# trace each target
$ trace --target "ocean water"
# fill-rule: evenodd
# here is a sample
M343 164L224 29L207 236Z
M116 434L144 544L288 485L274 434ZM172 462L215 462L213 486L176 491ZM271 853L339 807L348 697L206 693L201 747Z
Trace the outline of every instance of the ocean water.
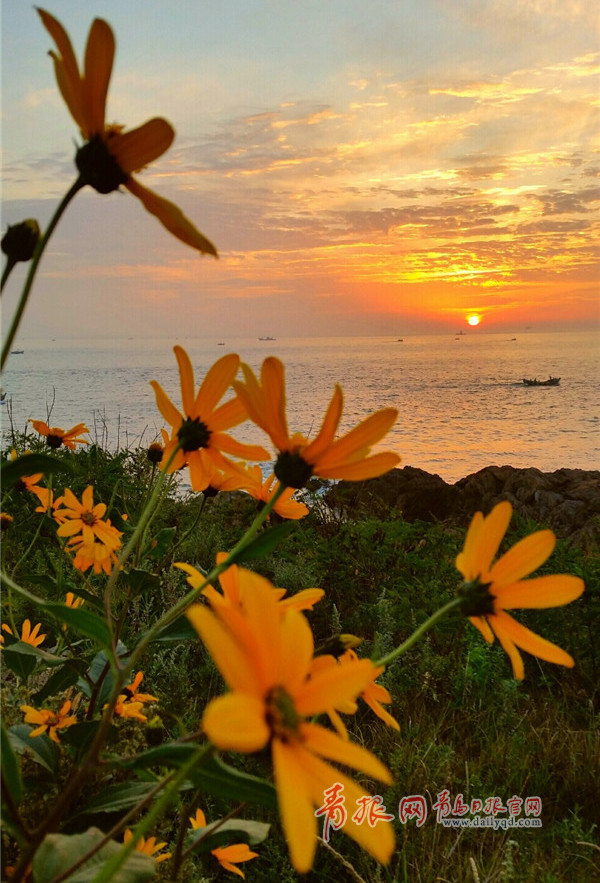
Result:
M257 371L265 355L278 355L286 366L289 429L311 435L317 432L335 383L343 385L345 406L340 430L347 430L374 410L391 405L399 410L398 422L377 450L393 450L401 455L402 463L435 472L452 482L487 465L535 466L547 472L561 467L600 468L600 333L593 331L565 333L486 334L479 330L461 335L407 336L403 338L326 338L222 341L201 339L167 340L59 340L23 339L15 345L24 353L11 355L3 380L2 429L24 429L29 418L46 420L65 429L83 420L91 430L90 438L114 449L152 442L163 425L149 381L155 378L179 406L178 372L171 346L177 341L189 351L198 383L209 366L226 352L236 352ZM248 422L231 431L241 441L266 443L263 433ZM523 377L546 378L549 374L562 377L559 387L525 387Z

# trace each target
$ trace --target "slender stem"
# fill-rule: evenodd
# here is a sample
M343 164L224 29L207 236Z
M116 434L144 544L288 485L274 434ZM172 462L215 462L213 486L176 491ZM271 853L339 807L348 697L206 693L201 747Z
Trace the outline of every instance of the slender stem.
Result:
M187 530L173 547L171 551L172 561L175 552L193 532L197 526L202 515L206 503L207 497L203 494L202 500L197 514L191 527Z
M43 515L39 520L38 526L33 538L30 544L27 549L20 558L13 569L11 574L11 578L15 579L14 578L17 571L24 560L29 557L29 555L38 538L44 521Z
M160 797L153 805L149 811L137 824L128 843L123 845L122 849L108 860L101 868L98 874L93 878L92 883L109 883L134 849L140 837L144 836L154 823L162 814L168 804L172 801L180 786L194 767L213 752L213 746L210 742L198 747L190 759L180 767L176 775L172 778Z
M4 773L1 777L2 792L3 800L5 800L6 804L13 822L20 830L24 839L31 839L31 832L26 825L20 815L17 804L15 803L5 780Z
M384 657L374 662L375 667L386 667L397 658L409 650L422 636L426 632L450 611L460 606L463 602L463 598L457 597L449 602L437 611L425 621L422 625L417 628L409 638Z
M37 245L33 256L17 309L16 309L6 341L2 350L1 363L0 368L3 369L8 357L29 297L38 266L46 246L56 226L67 206L79 190L85 186L85 182L80 176L67 192L58 206L46 230Z
M4 269L2 273L1 281L0 286L0 293L4 288L9 276L17 262L15 258L7 257L7 261Z

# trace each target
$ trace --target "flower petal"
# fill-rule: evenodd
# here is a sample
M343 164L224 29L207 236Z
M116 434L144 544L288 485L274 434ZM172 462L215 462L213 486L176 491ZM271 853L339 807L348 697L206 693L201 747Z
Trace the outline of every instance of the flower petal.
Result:
M157 407L166 421L177 431L182 423L182 416L168 397L158 382L153 380L150 383L155 393Z
M210 430L218 432L229 429L247 420L248 416L246 408L242 401L237 396L229 400L214 410L210 416Z
M314 440L306 447L302 453L303 458L309 463L315 463L319 457L323 455L333 442L340 420L343 408L343 393L341 387L336 384L334 392L323 421L320 431Z
M211 450L213 446L217 449L232 456L248 460L255 460L263 461L269 459L269 453L262 447L258 445L252 445L240 442L225 433L215 433L212 434L210 441Z
M107 93L113 65L115 50L115 41L113 32L107 22L101 19L95 19L91 27L87 43L84 64L83 95L83 106L87 119L88 130L91 135L103 133L105 125L105 112Z
M214 363L207 373L198 391L194 405L193 417L197 417L206 422L219 402L231 385L239 369L240 357L232 353L221 358Z
M247 657L241 648L239 640L231 635L229 631L214 614L202 605L197 604L190 607L185 613L205 644L226 682L232 689L252 693L260 694L261 690L253 667L249 665Z
M303 769L299 762L299 752L293 744L284 744L280 739L274 739L272 747L273 768L280 814L292 864L297 872L306 873L312 867L317 841L317 821L315 817L308 783Z
M195 399L194 376L192 364L187 352L181 346L175 346L174 351L178 364L179 369L183 411L186 416L191 416Z
M335 478L353 481L377 477L394 468L401 462L400 456L390 452L383 452L350 464L329 467L325 468L318 462L314 468L315 474L323 478Z
M486 642L493 643L494 639L494 635L485 617L481 616L476 617L469 617L470 622L479 630Z
M65 102L72 116L86 139L90 137L83 109L83 86L79 71L79 66L68 35L59 21L46 11L38 8L38 12L46 29L54 41L59 53L58 57L53 51L49 53L53 59L57 84Z
M209 739L221 750L251 753L259 751L265 747L270 737L270 730L265 720L265 704L258 696L236 692L223 695L211 701L204 712L202 726Z
M354 700L372 680L374 668L370 660L361 660L350 666L342 666L330 667L318 672L314 673L310 680L297 692L295 704L298 713L307 716L323 712L332 707L338 707L339 703L347 699Z
M488 577L492 561L498 551L499 547L508 527L512 514L512 505L507 501L502 501L496 505L488 516L484 519L472 551L472 560L471 565L474 572L472 578L480 577L485 582Z
M350 460L359 452L363 451L367 452L370 447L381 439L389 430L397 419L398 411L392 408L385 408L369 416L353 429L331 445L319 462L319 466L326 468L344 464Z
M125 133L116 132L111 134L107 141L108 149L117 162L120 168L126 175L139 170L155 160L167 151L174 139L175 133L171 125L163 118L152 118L140 126Z
M546 561L553 551L555 544L555 536L551 530L541 530L530 535L519 541L498 560L492 567L489 575L495 586L500 586L514 583L533 572Z
M498 625L507 636L521 649L541 659L568 667L573 667L575 663L573 659L568 653L549 641L536 634L515 620L507 614L500 612L491 619L491 623L499 638L501 637L497 629Z
M338 735L316 724L304 723L300 728L305 740L304 744L308 749L329 760L333 760L344 765L360 771L388 785L392 783L392 777L388 769L370 751L355 743L341 739Z
M577 598L583 593L585 586L584 582L580 578L570 575L559 574L538 577L498 589L497 596L499 606L503 609L512 609L519 608L528 609L561 606L568 603Z
M148 212L156 216L166 229L174 236L193 248L204 254L211 254L217 258L217 252L215 247L207 238L202 235L175 204L159 196L142 185L130 176L125 185L130 192L140 200Z

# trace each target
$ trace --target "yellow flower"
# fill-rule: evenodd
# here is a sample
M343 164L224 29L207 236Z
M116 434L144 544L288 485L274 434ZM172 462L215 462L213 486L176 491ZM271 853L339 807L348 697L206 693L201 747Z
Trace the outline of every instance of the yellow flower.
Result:
M32 630L30 620L26 619L22 624L21 633L19 640L32 646L36 647L43 643L44 639L46 638L46 634L39 634L41 627L41 623L37 623ZM7 633L13 635L12 629L7 624L3 623L1 629ZM4 642L3 636L0 635L0 643Z
M150 702L158 702L158 698L153 695L137 692L144 676L140 670L136 675L132 683L123 687L123 691L119 696L114 711L115 715L125 718L133 718L144 722L148 719L142 712L143 704Z
M38 487L38 483L43 477L43 473L38 473L28 476L22 476L16 481L14 486L18 490L28 490L36 494L42 489ZM11 461L15 461L17 458L17 453L14 447L11 451ZM25 451L25 455L31 454L31 451Z
M168 860L173 855L169 852L157 855L160 850L167 846L166 842L157 843L155 837L146 838L140 837L136 843L135 850L150 856L158 863ZM128 829L124 832L123 842L127 843L132 839L133 835L132 830Z
M71 592L67 592L65 599L65 605L73 609L77 609L85 604L85 599L76 596Z
M55 499L53 491L49 489L41 487L30 488L35 494L40 502L41 505L35 508L35 512L45 513L63 505L63 498L62 496Z
M268 587L278 604L280 611L293 608L298 611L311 609L324 595L324 590L317 588L311 588L299 591L295 595L283 599L287 589L273 587L269 581L253 571L231 565L219 577L222 590L222 595L211 586L207 586L201 593L209 600L212 607L218 610L219 605L237 608L243 611L245 596L252 594L256 586ZM193 566L183 562L174 562L174 566L188 573L187 582L195 590L205 583L206 577ZM227 553L221 552L216 557L217 566L227 559Z
M77 437L83 432L89 432L89 429L82 422L68 430L64 430L58 427L49 427L48 424L40 420L29 420L33 427L40 435L45 436L47 445L52 448L58 448L62 445L74 451L76 444L88 444L87 440Z
M36 737L46 733L55 744L60 742L57 734L57 730L66 728L76 723L78 719L73 715L68 715L72 704L70 700L66 700L57 713L47 709L38 710L28 705L24 705L20 706L20 710L25 713L24 722L39 725L36 729L32 730L29 734L30 737Z
M518 648L547 661L570 667L574 666L574 661L568 653L534 633L511 617L506 611L518 608L544 608L564 605L580 596L584 589L584 583L580 578L569 575L551 575L522 580L547 560L554 548L555 537L551 530L541 530L519 541L496 562L492 564L511 519L512 505L504 501L497 504L486 518L480 511L474 515L467 533L463 550L456 558L456 566L466 581L460 593L465 597L462 609L488 642L492 644L495 634L510 659L515 678L521 680L524 676L524 666Z
M150 381L156 396L157 406L165 419L172 426L172 435L165 447L162 463L163 467L178 444L180 448L169 468L169 473L188 465L192 489L202 491L208 487L217 469L227 469L231 464L223 454L254 460L268 459L268 453L260 446L242 444L224 432L247 419L245 407L237 397L217 406L231 384L239 368L239 355L229 354L220 359L211 367L197 393L195 392L193 368L188 355L180 346L175 346L174 351L179 365L183 413L176 408L156 381Z
M106 100L115 52L115 39L109 24L101 19L95 19L91 26L86 46L84 67L81 73L68 35L61 24L45 10L37 10L58 51L49 53L53 59L58 87L72 116L87 143L77 152L76 163L83 180L101 193L109 193L123 185L142 202L147 211L156 216L169 232L186 244L203 253L217 254L214 245L199 232L177 206L142 186L132 175L162 155L171 146L175 133L170 124L162 118L154 118L126 133L120 125L107 125L105 121Z
M392 698L388 690L381 685L375 683L375 679L384 673L384 667L375 667L373 671L373 679L362 692L360 696L376 715L389 726L397 730L401 729L399 724L387 710L382 707L382 704L391 704ZM358 657L354 650L349 649L340 657L339 662L343 665L351 665L358 662Z
M62 501L64 508L57 509L54 514L55 519L60 522L57 532L58 536L65 537L72 537L76 534L81 534L82 542L87 546L97 542L103 544L109 551L113 551L120 547L121 543L120 539L121 533L111 525L110 520L103 521L103 517L106 512L106 506L103 502L94 506L93 499L93 489L91 485L83 491L81 503L69 489L65 489Z
M250 850L247 844L243 843L241 844L234 844L224 847L220 847L210 851L224 869L236 874L245 879L245 874L234 865L245 862L259 856ZM206 827L206 820L204 812L197 808L195 816L189 817L192 830L197 830Z
M324 791L337 782L343 785L348 806L354 806L357 799L368 796L353 780L325 761L330 760L352 767L385 783L391 783L390 773L375 756L360 746L344 741L334 733L306 719L327 711L337 701L352 700L367 686L372 676L372 663L365 659L351 666L341 666L310 677L314 639L304 616L294 609L281 610L272 587L265 581L256 581L251 592L243 593L243 608L220 604L217 615L203 605L192 605L187 615L212 655L231 692L212 700L204 712L202 725L209 739L221 750L251 753L270 747L280 812L293 866L300 873L307 872L312 866L317 840L317 820L313 812L324 802ZM350 817L343 830L381 862L389 861L394 848L394 836L390 823L383 823L375 828L358 825Z
M76 553L72 562L74 567L78 570L84 572L91 566L95 574L103 572L108 575L112 572L112 568L118 561L115 552L97 539L95 539L90 542L86 542L81 534L68 539L66 546L68 550ZM110 526L110 522L106 523Z
M285 486L296 488L304 487L311 475L332 479L360 480L378 476L395 467L400 461L400 456L389 452L369 456L370 448L388 432L399 414L394 408L383 409L371 415L343 437L334 439L343 411L343 392L337 384L318 435L312 442L300 433L289 434L285 413L286 406L284 368L280 360L271 356L263 361L260 383L247 365L242 365L245 382L234 381L233 386L247 410L251 420L268 434L279 453L275 467L275 474Z
M9 529L12 525L14 521L14 517L6 512L0 512L0 530L3 532Z
M246 468L241 467L245 476L245 483L238 488L243 490L262 503L268 503L279 487L279 481L275 482L277 477L273 473L264 480L260 466L251 466ZM297 520L307 515L309 511L308 507L303 503L292 499L294 491L291 487L285 490L274 505L273 511L281 517L286 519Z

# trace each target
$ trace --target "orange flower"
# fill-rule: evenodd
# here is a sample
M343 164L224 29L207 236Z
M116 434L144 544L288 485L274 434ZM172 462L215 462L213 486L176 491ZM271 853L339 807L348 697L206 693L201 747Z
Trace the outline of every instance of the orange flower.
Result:
M18 490L28 490L36 494L42 489L38 487L38 483L43 477L43 473L38 473L28 476L21 476L15 483L15 488ZM11 451L11 461L15 461L17 458L17 453L14 447ZM25 455L31 454L31 451L25 451Z
M572 657L562 649L532 632L504 611L519 608L545 608L564 605L580 596L584 589L584 583L580 578L569 575L552 575L522 580L547 560L554 548L555 537L551 530L541 530L521 540L493 564L492 562L498 551L512 515L512 505L504 501L497 504L486 518L480 511L474 515L467 533L463 550L456 558L456 566L466 580L461 592L464 598L462 609L487 642L492 644L495 634L511 661L514 677L520 681L524 676L524 666L518 647L544 660L569 667L575 665Z
M207 586L202 592L213 607L218 610L220 604L243 610L245 596L252 593L257 585L269 588L278 603L278 608L282 611L292 608L298 611L311 609L324 595L324 590L317 588L311 588L300 591L284 600L287 589L273 587L269 581L253 571L231 565L219 577L222 590L222 595L211 586ZM183 562L175 562L174 566L188 573L187 582L195 590L205 583L206 577L193 566ZM216 557L217 566L227 559L227 553L221 552Z
M150 856L158 863L168 860L173 855L169 852L157 855L160 850L167 846L166 842L157 843L155 837L144 838L140 837L136 843L135 850ZM123 842L127 843L132 839L133 835L132 830L128 829L124 832Z
M259 856L250 850L247 844L243 843L241 844L234 844L224 847L220 847L211 851L212 854L223 868L245 879L245 874L234 865L245 862ZM206 820L204 812L200 809L196 809L196 815L189 818L192 830L197 830L206 827Z
M30 732L29 736L33 738L41 735L45 732L55 744L60 742L57 734L57 730L66 728L78 722L75 715L68 715L72 704L70 700L66 700L57 713L47 709L38 710L28 705L24 705L20 706L20 710L25 713L24 721L27 723L38 724L39 726Z
M40 435L45 436L47 445L51 448L58 448L62 445L74 451L76 444L88 444L87 440L77 437L83 432L89 432L89 429L82 422L66 431L58 427L49 427L48 424L40 420L29 420L33 427Z
M300 873L308 872L312 865L317 839L317 820L313 812L324 803L324 791L337 782L343 784L348 805L354 806L357 800L368 796L353 780L325 761L334 760L389 784L391 780L389 772L375 756L360 746L344 741L334 733L306 719L327 711L337 701L352 700L363 691L372 678L372 663L366 660L310 676L313 653L313 637L304 616L294 609L281 610L272 587L265 581L256 581L251 592L243 593L243 608L219 604L216 615L203 605L192 605L187 615L212 655L231 692L212 700L205 710L202 725L209 739L221 750L251 753L270 747L280 812L293 866ZM356 824L350 817L342 829L381 862L388 862L394 849L394 837L391 825L385 821L375 828Z
M124 185L163 225L174 236L202 253L217 255L214 245L199 232L177 206L142 186L132 175L162 155L171 146L175 133L170 124L162 118L153 118L137 128L127 132L118 124L107 125L105 121L106 100L115 52L115 39L109 24L101 19L95 19L91 26L86 46L84 68L81 74L69 37L60 22L43 9L37 10L58 51L49 53L53 59L58 87L72 116L87 143L77 152L76 163L83 181L101 193L108 193Z
M320 431L312 443L301 433L289 434L285 413L286 406L284 368L280 360L271 356L263 361L260 384L248 365L242 365L245 382L234 381L233 386L247 410L251 420L266 432L279 452L275 467L275 474L284 485L294 488L303 487L312 475L333 479L360 480L378 476L395 467L401 460L395 453L381 453L370 456L370 448L388 432L399 414L394 408L383 409L370 416L341 438L334 439L343 411L343 392L337 384Z
M279 487L280 482L276 480L276 474L272 474L264 480L260 466L251 466L244 469L245 483L239 487L259 501L265 503L269 502ZM292 499L295 490L290 487L285 490L274 505L273 511L281 517L286 519L297 520L307 515L309 511L308 507L303 503Z
M142 712L143 704L150 702L158 702L158 698L150 694L142 693L138 692L138 688L143 680L143 674L140 670L136 675L132 683L123 688L123 692L119 696L114 711L115 715L125 718L133 718L144 722L148 719Z
M98 574L103 572L109 576L112 571L113 566L117 564L118 560L116 554L108 547L96 539L91 542L86 542L81 534L68 539L66 546L69 551L74 551L75 555L72 561L74 568L84 573L89 567L93 567L94 573ZM106 522L109 526L111 522Z
M172 434L165 447L162 464L166 464L176 446L181 445L169 468L169 473L188 465L192 489L202 491L209 487L216 469L228 469L232 464L222 453L253 460L268 459L268 453L260 446L242 444L226 434L225 430L232 428L247 419L246 409L237 397L217 406L231 384L239 368L239 355L229 354L220 359L211 367L197 393L195 392L193 368L188 355L180 346L175 346L174 350L179 366L183 413L176 408L156 381L150 381L156 396L157 406L165 419L172 426Z
M62 501L64 508L57 509L54 514L55 519L60 522L57 532L58 536L65 537L72 537L76 534L81 534L81 542L87 546L97 542L105 546L109 551L113 551L120 547L121 543L120 539L121 533L111 525L110 520L103 521L103 517L106 512L106 506L103 502L94 506L93 499L93 488L90 484L83 492L81 503L69 489L65 489Z
M19 640L32 646L36 647L43 643L44 639L46 638L46 634L40 635L41 623L37 623L32 630L30 620L26 619L23 623ZM1 629L8 634L13 635L13 631L8 624L3 623ZM4 643L4 639L2 635L0 635L0 643Z
M362 692L360 696L376 715L389 726L397 730L401 729L398 723L387 710L382 707L382 704L391 704L392 698L388 690L381 685L375 683L375 679L384 673L384 667L374 668L372 680ZM354 650L348 649L340 658L339 662L343 665L351 665L356 663L359 659Z
M55 499L53 491L49 489L41 487L30 488L35 494L40 502L41 505L35 508L35 512L45 513L53 510L63 505L63 498L62 496Z

